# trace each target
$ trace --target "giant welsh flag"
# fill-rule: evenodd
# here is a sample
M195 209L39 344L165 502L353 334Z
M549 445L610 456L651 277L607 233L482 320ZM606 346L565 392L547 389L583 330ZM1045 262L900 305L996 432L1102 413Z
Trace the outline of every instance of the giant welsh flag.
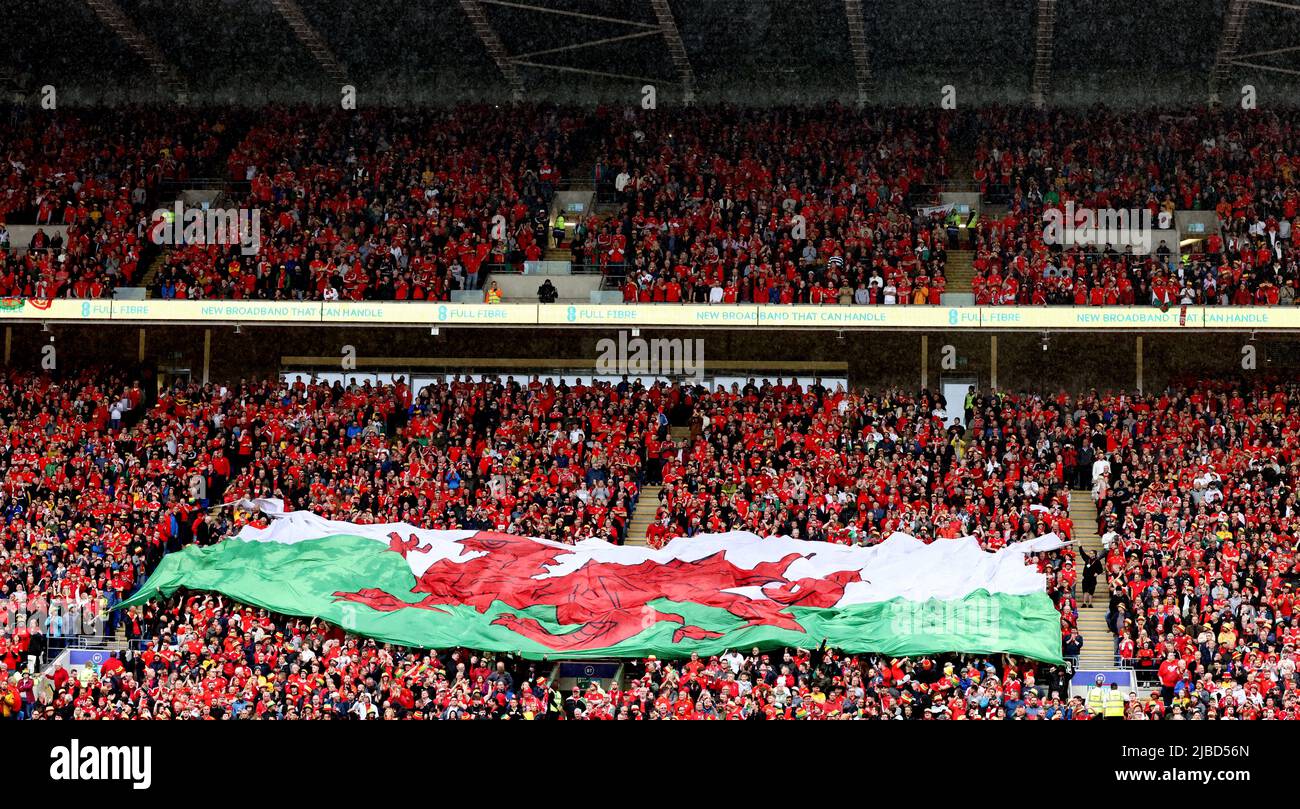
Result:
M249 502L272 517L267 528L245 527L238 535L207 548L192 547L169 555L123 609L183 588L219 592L239 601L286 614L322 618L355 633L398 644L427 648L466 647L540 657L573 658L709 655L736 648L828 645L845 651L907 656L944 652L1009 653L1060 663L1060 618L1045 591L1045 577L1026 561L1026 554L1052 550L1066 544L1053 534L986 553L973 537L925 543L899 532L872 548L852 547L735 532L678 538L659 550L586 540L573 545L492 532L423 530L404 523L365 525L328 520L308 512L283 512L279 500Z

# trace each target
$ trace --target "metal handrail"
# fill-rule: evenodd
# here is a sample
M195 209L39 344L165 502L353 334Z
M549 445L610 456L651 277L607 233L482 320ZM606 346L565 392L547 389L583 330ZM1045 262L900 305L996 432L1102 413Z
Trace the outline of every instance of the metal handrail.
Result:
M94 648L98 646L105 646L116 638L105 635L67 635L58 637L46 636L46 651L56 649L62 650L73 648Z
M487 271L493 273L519 275L524 274L524 261L517 264L502 264L482 265L480 273ZM604 273L604 267L614 265L603 265L596 263L592 264L571 262L571 274L580 275L587 275Z

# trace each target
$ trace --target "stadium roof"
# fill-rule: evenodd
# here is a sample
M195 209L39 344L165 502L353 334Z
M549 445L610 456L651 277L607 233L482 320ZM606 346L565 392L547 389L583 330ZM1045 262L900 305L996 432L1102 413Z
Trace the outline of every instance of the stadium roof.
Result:
M340 84L353 84L362 103L538 98L557 101L636 100L644 84L654 84L662 104L688 99L758 103L815 102L831 98L887 104L937 105L941 86L954 85L959 104L1021 103L1041 98L1049 104L1202 104L1216 85L1225 103L1234 103L1242 84L1254 84L1264 105L1300 97L1300 0L1154 0L1137 6L1129 0L973 0L958 4L928 0L889 3L860 0L363 0L10 0L5 19L11 36L0 62L0 87L27 93L52 84L64 99L88 104L184 98L201 102L326 102L338 97Z

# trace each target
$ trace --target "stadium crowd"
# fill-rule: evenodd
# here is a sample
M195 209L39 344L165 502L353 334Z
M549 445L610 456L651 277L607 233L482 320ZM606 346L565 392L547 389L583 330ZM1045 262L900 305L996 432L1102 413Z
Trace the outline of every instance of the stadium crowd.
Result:
M985 217L977 227L974 292L980 305L1294 305L1300 278L1297 259L1300 229L1294 227L1300 208L1295 167L1286 147L1300 120L1293 111L1277 111L1120 114L1099 108L1082 111L1039 111L1007 108L977 112L973 182L986 199L1007 205L1005 215ZM1122 244L1107 250L1086 242L1090 238L1081 231L1053 234L1045 230L1046 212L1079 212L1132 211L1127 227L1145 227L1144 239L1133 238L1116 228L1113 233ZM1183 256L1171 230L1175 210L1214 211L1221 233L1209 233Z
M463 649L438 651L397 647L350 635L322 622L275 615L207 594L186 594L150 606L127 619L128 636L144 640L141 649L114 654L96 673L58 671L45 689L54 699L41 702L31 676L18 681L21 710L32 718L524 720L537 719L617 720L908 719L1080 719L1088 714L1080 698L1069 698L1063 670L1026 661L950 656L914 660L843 654L831 649L737 650L706 659L632 661L622 685L560 688L551 680L553 663Z
M824 650L736 651L713 660L638 660L622 691L558 694L547 664L470 651L388 647L309 620L269 614L207 594L188 593L142 608L111 612L170 550L220 541L252 516L219 505L241 497L281 496L290 507L363 523L403 520L429 528L480 528L572 541L594 536L622 543L644 482L664 482L649 542L735 528L843 543L871 544L899 529L931 542L971 534L989 548L1048 532L1072 536L1071 501L1091 486L1098 508L1116 654L1135 668L1156 671L1162 690L1124 703L1128 718L1296 718L1295 595L1297 387L1202 382L1157 394L1034 397L979 390L951 405L929 392L847 390L764 381L714 391L673 385L448 380L414 393L400 377L391 385L325 385L294 379L207 386L178 382L152 393L146 377L109 368L59 376L9 371L0 380L0 421L4 426L0 592L7 610L0 660L8 676L0 707L7 716L523 718L1087 718L1101 711L1069 693L1066 668L1003 656L949 655L903 661ZM64 671L43 679L24 672L28 655L52 657L79 628L75 616L108 616L92 630L132 642L98 670ZM1068 549L1034 556L1061 614L1064 652L1076 655L1079 587L1086 563ZM50 618L35 624L13 624L18 606ZM687 437L675 440L670 424L687 425Z
M237 245L192 246L171 253L152 284L162 298L256 298L278 300L447 300L452 290L480 288L489 269L541 258L549 237L546 211L571 158L571 141L581 124L575 116L551 108L521 107L508 116L492 106L468 106L449 111L369 111L357 114L298 109L266 113L225 156L225 175L246 191L231 201L261 214L263 239L261 250L249 255Z
M0 167L0 297L44 298L107 298L115 287L137 285L143 277L142 262L151 256L147 225L154 206L166 192L166 186L202 174L224 147L228 127L239 116L132 109L71 113L59 112L0 120L0 142L6 164ZM12 244L5 223L38 226L26 244Z
M833 107L819 111L726 109L675 115L611 115L596 168L598 186L611 186L620 211L583 230L572 249L580 262L622 277L625 302L764 303L937 303L944 288L945 240L938 225L912 214L908 204L931 200L931 187L944 179L948 121L935 113L864 113Z
M895 390L874 393L787 384L779 379L705 394L695 404L690 441L663 461L661 504L650 538L657 545L679 536L735 529L844 543L878 542L898 530L926 539L975 535L991 550L1055 530L1068 539L1072 530L1062 454L1070 433L1062 428L1062 405L1012 396L969 394L969 402L948 404L927 391L918 396Z
M1118 658L1137 669L1156 672L1166 701L1176 705L1216 687L1232 695L1232 711L1248 717L1296 711L1295 677L1300 630L1297 625L1296 556L1300 533L1295 494L1300 426L1295 415L1300 391L1294 384L1250 386L1205 382L1192 389L1104 404L1105 419L1091 428L1098 459L1092 478L1104 548L1100 562L1109 586L1108 625L1116 633Z
M50 226L25 244L0 253L0 297L107 297L115 287L146 284L153 296L168 299L448 300L453 291L485 289L489 272L513 272L557 247L636 303L938 304L947 288L948 252L959 240L942 216L923 213L941 187L973 185L991 206L968 230L978 305L1292 305L1300 282L1297 176L1285 147L1298 122L1291 112L1142 113L1003 108L957 113L902 110L693 108L673 111L519 105L508 116L488 104L445 109L330 112L304 107L249 112L215 109L164 116L148 111L58 113L49 127L44 116L14 115L0 125L7 161L0 199L0 244L6 222ZM192 178L222 177L217 204L257 211L264 240L255 253L233 245L165 245L154 273L151 213ZM1044 229L1045 213L1068 206L1149 215L1148 251L1055 241ZM1214 211L1220 227L1183 254L1169 227L1174 210ZM551 220L553 195L570 181L597 190L597 209ZM957 141L964 155L962 177L950 169Z

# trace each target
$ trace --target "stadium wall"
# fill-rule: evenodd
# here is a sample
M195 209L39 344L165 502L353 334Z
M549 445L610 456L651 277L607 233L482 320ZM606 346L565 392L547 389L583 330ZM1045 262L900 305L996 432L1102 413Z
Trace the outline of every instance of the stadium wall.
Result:
M1142 386L1149 392L1180 380L1261 375L1293 380L1300 369L1300 335L1224 333L1134 334L1052 333L1044 352L1039 332L974 333L970 332L796 331L740 329L678 330L641 329L642 338L661 336L703 340L705 370L711 362L746 365L758 376L808 369L813 362L845 368L853 385L915 389L924 381L934 389L944 377L976 380L981 385L1016 391L1136 390L1138 383L1138 339L1142 340ZM535 329L441 328L435 337L428 328L393 329L243 326L238 334L230 327L152 326L141 328L115 325L51 325L48 333L37 325L16 325L6 327L7 361L11 367L37 369L50 360L47 347L53 345L56 369L138 362L152 369L187 368L199 380L206 364L210 381L224 383L276 374L283 368L341 370L346 345L354 348L359 370L405 369L402 359L423 358L449 370L487 370L475 360L494 359L493 369L505 374L500 360L521 360L521 371L539 367L591 369L599 353L598 340L618 335L615 329ZM1253 355L1254 369L1242 368L1248 353Z

